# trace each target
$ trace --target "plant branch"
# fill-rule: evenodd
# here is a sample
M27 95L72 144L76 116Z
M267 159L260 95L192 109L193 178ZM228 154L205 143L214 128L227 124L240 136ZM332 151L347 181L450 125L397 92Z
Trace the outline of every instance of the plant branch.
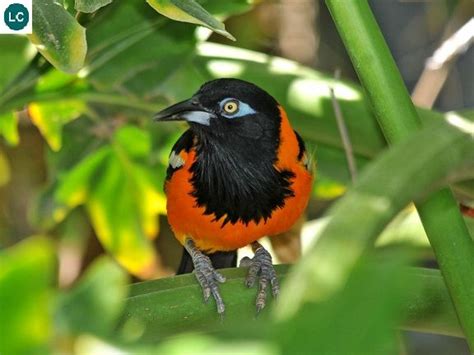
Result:
M332 104L343 146L350 173L352 183L356 182L357 175L357 171L355 159L352 146L347 128L341 108L335 94L333 87L330 87L331 102ZM337 70L335 74L335 80L340 80L340 70Z
M122 95L76 90L64 90L62 91L57 91L41 93L31 96L25 98L21 97L13 101L11 101L0 110L2 112L6 112L17 109L25 106L32 102L49 102L59 100L75 99L93 103L99 103L131 108L140 110L149 113L154 113L161 109L162 105L153 104L145 102L142 100L138 100L131 97L126 97Z

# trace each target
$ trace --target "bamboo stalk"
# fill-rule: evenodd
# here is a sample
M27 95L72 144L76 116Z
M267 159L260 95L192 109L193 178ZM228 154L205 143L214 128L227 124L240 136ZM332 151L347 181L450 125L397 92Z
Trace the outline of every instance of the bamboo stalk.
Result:
M365 88L377 119L389 144L397 143L418 129L420 125L419 118L398 70L366 0L325 0L362 84ZM450 190L446 188L431 196L426 202L417 204L422 222L435 253L448 289L452 298L460 321L472 350L474 351L474 266L474 245Z

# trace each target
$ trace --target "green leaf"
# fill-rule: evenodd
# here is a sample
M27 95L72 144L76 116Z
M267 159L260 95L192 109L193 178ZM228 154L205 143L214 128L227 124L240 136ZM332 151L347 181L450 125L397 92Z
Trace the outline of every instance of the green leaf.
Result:
M401 266L404 259L399 255L392 255L376 261L372 256L365 257L352 273L342 291L323 303L306 303L291 320L279 324L273 340L282 345L282 353L321 354L395 354L397 349L397 338L395 329L403 319L403 309L408 293L417 293L419 285L415 286L413 277ZM365 321L361 327L361 319Z
M89 333L102 336L109 336L113 334L114 329L116 322L122 311L127 293L127 277L125 273L117 264L107 257L101 257L94 262L87 270L85 274L75 286L71 290L67 291L59 296L58 305L56 311L56 326L60 333L64 336L78 335L82 333Z
M295 268L286 287L282 290L281 301L278 316L287 317L294 314L296 310L309 300L317 302L325 300L343 287L353 267L364 253L371 248L376 238L397 213L411 201L419 199L430 189L443 183L451 173L458 169L474 168L474 142L472 138L473 130L459 124L455 126L443 121L437 121L418 132L399 144L392 147L366 168L353 188L348 191L345 196L334 205L329 212L332 217L317 242ZM432 137L437 137L435 142Z
M93 154L105 145L108 142L92 128L91 121L87 119L77 119L66 124L63 128L62 132L63 144L61 150L56 152L52 150L47 150L46 159L47 159L48 169L54 176L61 177L64 173L68 173L85 158Z
M79 100L67 100L40 103L36 102L31 103L28 107L29 114L32 121L38 128L52 150L57 151L61 149L62 143L62 126L75 119L86 110L86 106L84 102Z
M87 46L85 30L62 6L55 1L51 0L34 0L33 5L33 34L28 35L31 41L48 61L59 70L69 73L77 73L83 66L87 50Z
M142 172L127 158L119 157L115 154L110 156L104 169L105 170L86 203L86 207L97 235L103 245L117 260L123 266L132 273L142 278L149 278L155 276L157 269L157 257L149 239L157 236L158 228L158 214L164 210L164 198L147 179L143 177Z
M29 62L36 53L25 37L13 35L6 35L2 34L0 37L0 48L2 48L2 53L0 57L0 92L11 82Z
M59 179L59 185L56 189L54 197L58 206L53 212L53 217L56 222L62 221L68 212L79 205L84 204L88 199L93 181L101 167L105 164L105 160L110 156L112 150L108 147L103 147L85 158L68 173Z
M167 354L171 355L190 354L235 354L237 348L239 354L254 355L278 355L279 353L274 345L268 342L258 341L251 339L243 339L228 341L202 334L195 334L191 333L181 335L178 337L171 337L157 344L138 343L126 344L120 342L106 341L97 337L91 336L82 336L76 343L75 349L80 354L99 354L103 353L105 349L122 354Z
M99 11L98 16L104 16L104 21L96 21L88 27L89 50L86 66L82 72L99 91L113 91L130 96L147 97L153 96L154 90L162 85L162 81L169 76L186 61L193 51L195 42L192 29L172 22L164 18L157 17L155 12L142 0L131 0L126 2L115 2L106 8L103 14Z
M73 89L84 89L88 86L85 82L78 78L78 76L74 74L70 74L57 70L51 70L41 75L35 87L35 93L39 94L55 92L59 92L68 93Z
M225 30L225 25L216 19L200 5L195 0L147 0L147 3L160 13L165 16L174 20L196 24L204 26L222 35L231 40L235 41L235 38Z
M248 269L244 267L220 270L226 278L226 282L220 285L221 294L226 304L226 314L223 320L216 314L215 305L212 300L207 305L203 302L201 290L193 274L189 274L132 284L124 313L120 322L120 331L133 340L155 342L168 336L190 331L215 333L216 330L231 330L233 337L239 335L246 338L262 335L262 326L271 331L274 324L268 317L271 308L270 302L259 317L255 320L255 306L256 288L248 289L243 285ZM403 317L402 328L456 336L462 336L462 331L456 318L455 312L439 271L417 268L409 268L402 270L413 283L407 283L406 295L403 299ZM354 301L353 296L360 297L364 294L371 296L361 301L355 309L365 305L369 308L374 301L379 305L384 301L372 288L375 283L378 290L380 286L378 279L382 277L382 284L387 278L377 273L377 267L366 271L375 277L370 281L371 289L367 290L363 287L352 287L348 303ZM289 265L275 265L280 282L285 286ZM393 285L398 294L400 290L398 283ZM400 271L391 269L398 275ZM337 303L341 306L341 296ZM337 312L337 308L332 307L332 311ZM363 315L365 319L371 311ZM267 301L272 302L273 298L269 297ZM229 327L236 324L237 329ZM319 341L325 341L322 335ZM320 324L323 328L326 323ZM313 323L309 329L313 329ZM378 308L379 312L384 310Z
M409 268L415 279L414 285L418 285L422 287L416 293L412 293L406 304L405 313L404 329L427 333L441 334L458 337L464 337L463 331L460 324L453 304L440 271L436 269L416 268Z
M18 122L18 118L14 112L9 112L4 114L0 114L0 133L5 139L8 144L13 146L19 144L19 137L17 124Z
M149 134L145 131L135 126L125 126L116 132L115 137L115 141L119 144L121 148L125 150L128 155L133 158L146 158L150 152L151 146L151 139Z
M250 10L253 6L257 4L259 0L226 0L225 2L218 0L196 0L199 4L205 8L208 12L217 17L221 18L225 18L230 16L239 14Z
M144 341L156 341L170 335L186 331L203 332L213 332L234 323L255 320L255 306L256 288L250 289L244 286L244 281L247 269L245 268L224 269L226 282L219 286L222 296L226 303L226 314L223 322L216 312L215 304L212 300L206 304L203 300L202 292L193 274L181 275L152 281L148 281L131 285L130 291L122 321L123 329L130 332L135 328L142 329L140 339ZM280 278L287 273L287 266L275 266ZM262 312L260 319L267 319L270 307L266 307ZM267 300L271 302L271 297Z
M55 264L52 244L47 239L40 237L30 238L11 248L0 251L0 332L1 336L0 347L0 354L33 354L48 353L48 348L52 331L51 327L50 302Z
M75 0L75 9L80 12L89 13L95 12L96 11L102 7L106 6L112 2L112 0Z
M152 277L157 271L157 256L149 239L156 237L158 230L158 215L165 212L165 201L161 188L163 180L159 175L151 171L144 163L143 159L148 157L150 152L150 138L147 132L131 126L124 126L116 132L112 145L104 147L80 163L62 178L55 194L56 203L63 207L55 212L58 221L72 208L81 204L85 205L97 235L103 245L119 262L123 266L136 275L145 278Z

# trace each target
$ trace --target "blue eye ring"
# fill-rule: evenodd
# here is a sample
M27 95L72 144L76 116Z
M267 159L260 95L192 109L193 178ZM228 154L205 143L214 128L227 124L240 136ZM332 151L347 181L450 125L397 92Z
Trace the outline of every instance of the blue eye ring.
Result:
M221 113L223 117L230 118L236 118L249 115L256 114L256 111L252 107L245 103L237 99L233 98L227 98L220 101L219 105L221 109Z

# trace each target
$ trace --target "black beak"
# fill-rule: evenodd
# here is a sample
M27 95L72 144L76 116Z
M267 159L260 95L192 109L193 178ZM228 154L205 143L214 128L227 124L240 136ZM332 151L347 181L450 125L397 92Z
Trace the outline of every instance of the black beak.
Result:
M200 124L209 126L211 118L216 117L216 115L208 109L201 105L199 101L195 98L191 98L191 99L180 102L169 107L161 111L154 115L153 119L156 121L183 121L194 122Z

